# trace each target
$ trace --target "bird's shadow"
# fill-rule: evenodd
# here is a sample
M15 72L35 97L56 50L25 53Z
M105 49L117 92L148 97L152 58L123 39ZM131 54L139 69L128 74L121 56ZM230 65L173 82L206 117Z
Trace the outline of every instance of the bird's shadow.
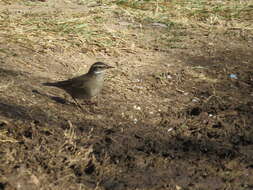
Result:
M75 104L71 102L66 100L67 99L64 99L60 97L54 96L49 97L56 102L62 104Z
M80 108L81 111L84 111L84 107L83 106L87 107L86 108L86 111L93 113L98 113L94 108L94 106L97 107L99 103L90 101L85 101L80 103L80 102L78 103L72 102L68 100L57 96L53 96L43 93L36 89L33 89L32 92L39 95L44 97L49 98L57 103L61 104L66 105L76 106Z
M32 92L41 96L49 98L54 101L61 104L69 104L74 105L74 103L67 100L63 98L56 96L52 96L41 92L35 89L33 89Z

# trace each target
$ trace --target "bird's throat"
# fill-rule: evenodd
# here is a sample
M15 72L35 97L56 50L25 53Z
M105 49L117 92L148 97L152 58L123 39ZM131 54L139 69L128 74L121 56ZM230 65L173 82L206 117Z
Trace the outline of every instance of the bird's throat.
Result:
M94 71L95 76L96 75L100 75L104 74L104 71Z

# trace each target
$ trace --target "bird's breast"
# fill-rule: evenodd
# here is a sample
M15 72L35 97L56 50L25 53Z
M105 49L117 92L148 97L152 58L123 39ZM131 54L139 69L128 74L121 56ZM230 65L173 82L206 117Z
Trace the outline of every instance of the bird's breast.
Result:
M83 96L79 98L83 98L82 97L90 98L97 95L102 90L103 84L104 82L103 77L94 77L84 83L82 94L83 95L79 94L79 96Z
M91 97L92 96L96 96L102 89L104 81L102 80L94 80L92 83L92 85L90 85L90 90L89 88L90 92Z

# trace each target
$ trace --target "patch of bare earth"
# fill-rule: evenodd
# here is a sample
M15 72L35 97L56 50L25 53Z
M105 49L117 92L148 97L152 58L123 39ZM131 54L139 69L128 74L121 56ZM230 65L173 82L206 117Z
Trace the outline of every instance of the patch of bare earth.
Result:
M102 189L106 190L143 189L211 190L232 189L251 190L253 186L253 70L252 5L246 3L238 5L241 9L234 14L227 8L219 15L218 9L199 11L195 5L180 13L179 7L190 6L186 1L151 1L145 4L135 1L86 1L20 1L14 2L0 1L0 180L0 190L59 189ZM94 99L99 105L83 105L84 111L80 111L69 95L58 89L43 86L42 82L55 81L68 78L85 73L94 61L103 61L117 68L108 72L103 93ZM230 7L230 1L225 1L225 7ZM200 1L211 7L208 1ZM170 9L170 17L165 17Z

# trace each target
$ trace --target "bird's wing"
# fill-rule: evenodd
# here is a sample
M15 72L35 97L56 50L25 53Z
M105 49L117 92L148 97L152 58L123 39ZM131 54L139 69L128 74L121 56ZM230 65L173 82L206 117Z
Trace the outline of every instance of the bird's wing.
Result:
M73 87L71 88L76 87L77 87L82 85L82 81L81 80L77 80L77 78L73 78L73 79L66 80L57 82L56 85L59 87L63 87L64 89L64 87L66 88L71 87L69 88Z
M65 89L70 88L83 88L85 87L88 82L89 84L90 78L88 77L86 77L82 75L82 76L77 77L70 79L62 81L60 81L52 83L43 83L44 85L49 86L53 86Z
M65 81L61 81L62 85L66 86L70 86L74 88L83 88L89 83L90 83L91 78L87 77L83 75L81 75L81 76L70 79Z

